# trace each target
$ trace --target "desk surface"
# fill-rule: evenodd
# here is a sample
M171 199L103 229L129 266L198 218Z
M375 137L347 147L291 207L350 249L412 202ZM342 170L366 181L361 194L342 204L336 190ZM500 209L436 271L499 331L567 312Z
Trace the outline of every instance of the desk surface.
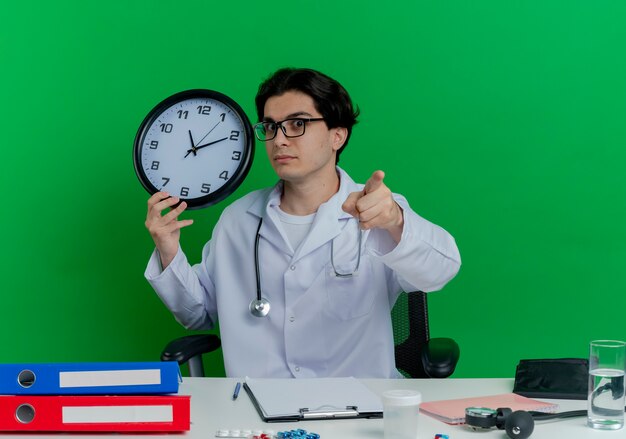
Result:
M301 428L319 433L322 439L383 439L383 419L363 419L297 422L293 423L275 423L269 424L262 422L245 391L241 391L237 400L232 401L232 394L237 380L228 378L185 378L181 388L181 393L191 395L191 431L182 435L168 435L169 438L202 439L213 439L218 429L230 429L269 430L280 431ZM424 401L492 395L511 391L513 383L511 379L469 379L417 380L408 379L404 380L361 380L378 395L389 389L413 389L421 391ZM626 437L626 429L615 431L596 431L586 428L586 418L574 418L566 420L541 422L536 424L532 439L546 439L565 438L569 439L592 438L613 439ZM450 426L420 413L419 428L419 439L433 439L436 433L448 434L451 439L507 439L506 432L497 430L486 432L473 432L461 426ZM551 400L559 404L560 411L586 409L586 401ZM2 434L2 439L11 437L23 439L29 438L58 437L58 435ZM166 438L162 435L124 435L118 437L126 439L135 438ZM71 434L72 438L86 438L93 439L94 435Z

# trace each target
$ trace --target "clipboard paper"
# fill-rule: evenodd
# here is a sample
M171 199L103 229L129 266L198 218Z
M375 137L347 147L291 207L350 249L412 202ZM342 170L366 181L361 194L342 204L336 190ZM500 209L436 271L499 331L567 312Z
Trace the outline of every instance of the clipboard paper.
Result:
M375 418L382 417L382 403L379 397L354 377L340 378L284 379L252 379L247 377L243 386L264 422L291 422L303 420L308 420L358 418Z
M556 412L558 405L544 402L532 399L512 393L496 395L458 399L423 402L420 406L419 411L445 423L454 425L465 423L465 409L469 407L481 407L494 409L503 408L510 408L514 411L520 410L531 411L536 411L549 413Z

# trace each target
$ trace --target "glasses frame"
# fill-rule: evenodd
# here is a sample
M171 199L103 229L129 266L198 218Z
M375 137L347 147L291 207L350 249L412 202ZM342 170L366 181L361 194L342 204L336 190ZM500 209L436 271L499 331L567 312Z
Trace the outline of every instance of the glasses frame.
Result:
M281 121L272 122L268 121L256 123L253 127L253 130L257 139L261 141L268 141L272 140L277 136L278 130L274 130L274 135L271 137L261 138L257 132L257 129L265 124L272 123L279 127L283 133L286 138L295 138L300 137L304 135L306 131L306 124L312 122L323 121L326 119L322 117L317 118L313 118L291 117L293 118L288 118ZM297 135L293 136L287 134L286 129L283 125L284 122L291 121L295 120L299 120L304 122L302 133Z

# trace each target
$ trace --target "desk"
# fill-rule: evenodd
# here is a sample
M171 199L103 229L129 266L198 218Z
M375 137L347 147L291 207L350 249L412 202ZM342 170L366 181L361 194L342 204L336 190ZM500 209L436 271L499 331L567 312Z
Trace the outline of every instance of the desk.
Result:
M383 419L362 419L319 421L308 421L292 423L265 423L261 421L246 392L242 388L238 400L232 401L232 394L237 380L229 378L185 378L179 393L191 394L191 431L183 435L120 435L115 437L123 439L157 439L173 438L196 439L213 439L217 429L284 430L299 428L319 433L322 439L383 439ZM385 390L402 388L420 390L424 401L490 395L511 392L513 380L507 379L383 380L371 379L361 381L380 396ZM581 417L558 421L546 421L536 424L532 439L571 439L594 438L609 439L626 438L626 429L615 431L595 431L586 427L586 419ZM436 433L446 433L453 439L507 439L505 431L473 432L459 426L450 426L425 415L420 414L418 439L432 439ZM551 400L560 405L560 411L586 409L586 401ZM13 438L26 439L58 438L60 435L2 434L0 439ZM94 439L94 435L71 434L72 439Z
M383 438L383 421L379 419L364 419L298 422L294 423L265 423L261 421L246 392L242 390L237 400L232 402L232 393L237 380L231 379L207 378L185 378L181 391L192 395L192 428L190 438L212 439L217 429L271 429L278 431L299 428L319 433L322 439L356 439ZM510 392L513 386L513 379L455 379L433 380L405 380L361 380L379 396L387 389L406 388L420 390L424 401L489 395ZM569 420L555 421L547 421L536 424L532 439L556 439L601 438L605 439L626 438L626 429L615 432L594 431L586 427L586 418L574 418ZM459 426L450 426L420 413L419 428L419 439L432 439L436 433L446 433L453 439L507 439L505 431L473 432ZM575 401L555 400L563 410L586 409L586 401Z

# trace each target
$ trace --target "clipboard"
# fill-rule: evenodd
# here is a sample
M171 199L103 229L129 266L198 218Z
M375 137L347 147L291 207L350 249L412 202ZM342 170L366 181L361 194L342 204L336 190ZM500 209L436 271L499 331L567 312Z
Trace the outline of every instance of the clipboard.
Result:
M252 379L247 377L244 383L244 387L259 415L264 422L294 422L308 420L348 419L359 418L382 418L383 412L382 403L379 397L354 377L340 378L284 379Z

